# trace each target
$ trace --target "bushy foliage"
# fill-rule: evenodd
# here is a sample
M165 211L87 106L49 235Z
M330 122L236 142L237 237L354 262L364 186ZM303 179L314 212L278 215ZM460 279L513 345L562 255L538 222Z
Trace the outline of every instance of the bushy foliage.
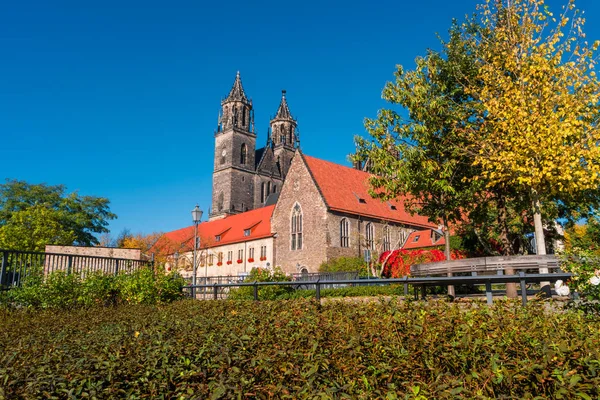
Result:
M321 298L334 297L356 297L379 296L393 296L404 295L404 291L403 286L395 285L371 285L367 286L350 286L346 287L321 289L320 294ZM283 300L287 299L315 298L315 290L300 289L291 293L287 293L277 298Z
M428 250L419 249L417 250L406 250L402 249L382 253L379 259L379 263L383 265L382 276L389 278L399 278L410 274L410 266L422 263L446 261L444 252L436 249ZM451 250L451 259L461 259L467 257L463 251Z
M32 276L24 282L22 287L9 290L2 300L7 305L21 307L66 309L99 305L113 305L122 303L131 304L153 304L169 302L183 297L182 288L186 282L178 275L155 272L148 268L144 268L127 274L123 273L116 276L95 272L83 277L75 274L67 274L62 271L53 272L45 278L41 276Z
M570 250L559 254L561 265L561 269L574 275L566 284L569 289L578 292L581 298L570 302L569 306L586 312L600 315L600 259L596 254L594 249L587 249L573 248Z
M369 274L367 265L363 259L359 257L339 257L322 263L319 268L319 272L358 272L360 277L365 277Z
M184 300L163 306L129 305L112 308L77 309L70 311L40 310L0 310L0 378L0 398L91 398L104 399L127 398L338 398L343 399L408 398L452 399L461 398L597 398L599 394L600 322L572 312L554 312L534 303L525 308L510 303L468 308L453 304L385 301L357 302L327 302L320 306L312 301L242 302Z
M287 276L279 267L276 267L272 270L263 268L253 268L250 273L243 282L286 282L291 281L291 277ZM258 289L258 298L261 300L273 300L287 293L291 293L294 289L290 285L283 286L273 285L271 286L260 286ZM228 298L235 300L247 300L254 299L254 287L245 286L237 289L232 289L229 294Z

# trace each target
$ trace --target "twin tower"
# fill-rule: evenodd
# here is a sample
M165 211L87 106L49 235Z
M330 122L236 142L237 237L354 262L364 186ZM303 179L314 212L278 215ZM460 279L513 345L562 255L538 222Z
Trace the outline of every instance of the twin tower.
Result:
M287 103L285 89L282 93L281 101L275 117L271 119L266 146L257 149L253 107L252 100L247 98L238 72L228 96L222 101L215 138L214 168L210 220L216 219L261 207L276 202L296 149L299 147L299 134L297 128L297 121L292 117Z

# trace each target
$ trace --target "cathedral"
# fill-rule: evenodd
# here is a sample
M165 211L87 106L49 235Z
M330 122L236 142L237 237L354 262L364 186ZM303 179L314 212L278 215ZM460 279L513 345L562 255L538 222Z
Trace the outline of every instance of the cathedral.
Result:
M348 167L306 155L299 148L300 141L296 121L291 114L284 90L275 116L271 119L265 146L257 149L253 104L244 91L239 71L228 95L222 102L215 137L212 202L209 220L198 225L199 249L198 267L204 269L204 276L231 276L248 274L253 268L281 267L286 273L317 272L322 262L341 257L364 257L368 254L373 260L382 252L399 248L410 249L442 246L444 242L441 231L424 216L412 215L404 209L403 198L383 202L369 196L368 169L363 166ZM154 250L166 249L178 270L185 264L184 275L191 272L194 225L164 234Z
M265 146L257 148L253 105L251 100L245 95L239 71L227 97L221 101L221 109L215 134L215 144L212 199L212 205L210 215L211 220L222 218L228 215L236 214L262 207L269 204L274 204L290 167L293 156L300 143L297 122L293 117L287 103L285 90L283 90L280 104L274 117L271 121Z

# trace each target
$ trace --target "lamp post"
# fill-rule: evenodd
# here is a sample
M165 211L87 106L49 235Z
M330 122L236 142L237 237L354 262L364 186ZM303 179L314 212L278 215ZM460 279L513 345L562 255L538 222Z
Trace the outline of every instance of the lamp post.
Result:
M197 283L197 262L198 240L198 225L202 217L203 212L202 211L196 203L195 207L192 211L192 217L194 224L194 240L193 263L193 279L192 283L194 287ZM197 288L193 287L192 291L192 295L195 299L196 295L196 289Z

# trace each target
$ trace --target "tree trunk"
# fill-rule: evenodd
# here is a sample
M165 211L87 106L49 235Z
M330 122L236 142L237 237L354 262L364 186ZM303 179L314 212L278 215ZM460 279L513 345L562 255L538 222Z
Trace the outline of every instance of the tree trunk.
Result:
M497 194L497 203L498 215L497 219L500 229L500 239L502 246L502 256L508 256L512 255L512 247L510 244L508 224L507 222L508 214L506 203L506 198L501 194ZM517 287L516 283L506 283L506 296L509 298L517 298ZM514 275L514 269L508 266L505 270L505 274L510 275Z
M448 225L447 220L445 217L443 221L444 225L444 229L445 249L446 260L449 261L453 258L451 258L450 239L450 234ZM448 291L448 295L452 297L455 297L455 289L453 285L449 285L447 289ZM446 275L450 277L453 276L451 272L448 272Z
M535 229L536 251L537 255L546 255L546 250L545 239L543 229L542 219L541 212L541 206L538 193L534 190L532 193L533 200L532 203L533 207L534 225ZM549 296L551 295L550 288L550 282L545 281L540 283L540 288L542 292ZM548 273L548 268L539 268L539 273L541 274Z

